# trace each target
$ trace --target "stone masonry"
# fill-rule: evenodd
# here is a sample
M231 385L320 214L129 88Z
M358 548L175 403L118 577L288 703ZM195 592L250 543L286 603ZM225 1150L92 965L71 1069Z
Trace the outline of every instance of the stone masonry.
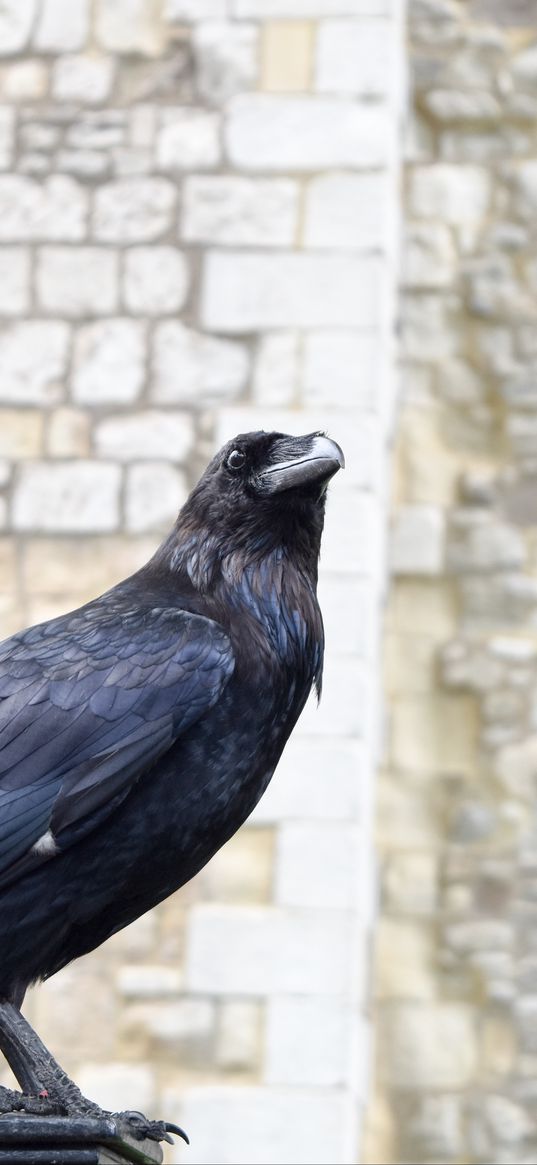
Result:
M393 581L386 623L385 679L389 741L378 789L377 833L381 871L381 917L377 931L374 985L377 1040L376 1097L369 1110L368 1162L502 1163L537 1161L537 873L535 807L537 767L537 388L537 232L537 3L528 0L410 0L410 70L414 112L407 150L402 307L404 388L394 469Z
M110 1108L139 1108L184 1123L193 1145L170 1150L168 1161L338 1164L358 1158L369 1066L368 951L373 911L372 784L380 736L378 642L385 574L386 452L395 393L392 364L397 252L397 149L402 107L402 6L395 0L0 0L0 615L2 635L79 605L140 565L152 551L216 444L245 428L328 429L345 447L349 467L334 485L328 511L321 586L328 645L323 704L308 708L271 789L252 821L189 887L33 994L26 1006L43 1037L88 1094ZM471 161L461 173L448 162L466 246L489 200L487 166ZM403 539L412 569L413 522L426 530L426 579L439 570L444 526L434 497L416 511L412 497ZM452 225L430 223L430 209L418 229L417 264L437 253L449 312L454 245ZM509 572L498 574L498 604L507 578L526 611L525 540L508 533ZM443 336L444 302L436 286L424 296L429 346ZM454 539L501 539L504 529L480 503L483 531L460 528ZM446 190L425 172L419 198L441 219ZM535 179L529 167L512 193L526 225ZM507 227L503 281L512 284L519 227ZM485 261L471 271L476 296L493 295L494 275ZM449 708L469 707L469 696L449 694ZM501 351L503 331L499 325L493 332L492 353Z

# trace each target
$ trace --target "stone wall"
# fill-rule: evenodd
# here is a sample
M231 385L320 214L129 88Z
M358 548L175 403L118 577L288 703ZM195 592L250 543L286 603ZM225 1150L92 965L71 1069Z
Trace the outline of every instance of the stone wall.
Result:
M402 300L404 389L394 470L395 511L391 555L394 577L386 624L386 689L389 707L389 745L379 786L378 841L382 871L382 917L378 928L375 985L378 1042L376 1103L371 1107L368 1162L536 1162L537 940L536 876L537 486L536 294L537 252L537 5L531 0L412 0L410 7L410 66L414 111L406 174L406 243Z
M42 1035L87 1093L111 1107L141 1108L186 1124L193 1148L172 1150L169 1160L290 1163L352 1162L357 1155L368 1068L367 961L372 912L371 795L379 722L378 627L384 583L385 452L394 395L391 333L396 280L397 132L400 104L401 4L382 0L4 0L0 7L0 522L0 615L3 635L78 605L137 567L149 554L217 442L248 428L327 429L344 444L350 468L335 482L328 510L321 589L329 640L322 711L308 708L271 790L254 819L188 888L33 994L27 1006Z

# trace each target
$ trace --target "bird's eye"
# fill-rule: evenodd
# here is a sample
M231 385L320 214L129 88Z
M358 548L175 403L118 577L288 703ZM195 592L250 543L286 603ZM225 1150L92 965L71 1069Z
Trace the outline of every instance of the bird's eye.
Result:
M246 461L246 455L241 451L236 449L230 453L227 459L227 467L233 470L238 470L242 468Z

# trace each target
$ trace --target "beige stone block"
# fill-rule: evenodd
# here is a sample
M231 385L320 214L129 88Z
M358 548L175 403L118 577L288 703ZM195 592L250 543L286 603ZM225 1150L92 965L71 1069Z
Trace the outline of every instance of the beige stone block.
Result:
M25 458L39 456L42 450L43 422L43 414L37 410L28 409L22 410L5 408L0 411L0 456L13 460L20 460Z
M86 593L96 596L138 569L146 562L156 548L156 540L148 538L104 537L82 538L55 538L25 539L22 548L22 579L24 590L31 595L43 594L64 596L67 592L75 593L79 604ZM0 580L2 576L2 553L0 540Z
M311 86L313 62L314 25L308 22L278 21L273 22L269 21L263 26L262 52L261 88L266 91L277 92L299 92L308 90Z
M449 583L429 582L422 580L401 579L393 582L391 588L391 597L387 615L387 627L399 631L408 631L409 633L431 635L441 640L453 635L457 626L457 611L454 589Z
M453 504L456 498L457 480L462 468L460 458L446 445L442 417L438 411L430 408L406 407L401 417L395 459L395 495L398 501L408 503L425 503L446 506Z
M228 1001L221 1004L217 1028L216 1047L216 1059L219 1067L229 1072L247 1072L255 1069L261 1057L262 1013L261 1007L257 1002L247 1001Z
M406 774L390 774L380 776L377 787L376 841L380 849L389 851L393 849L412 851L425 846L433 847L439 843L442 833L441 827L430 798L426 794L422 780L416 781Z
M50 414L48 425L46 443L47 451L50 456L65 457L89 457L91 449L91 431L89 418L83 411L69 408L59 408Z
M476 1015L472 1007L463 1003L425 1004L421 1002L399 1004L387 1009L381 1017L380 1025L379 1062L382 1078L389 1086L400 1091L411 1091L423 1089L447 1089L468 1087L473 1080L477 1068Z
M433 935L423 924L383 917L379 922L376 933L374 983L375 996L379 999L422 1000L434 999L436 990Z
M1 593L1 577L0 579L0 640L7 638L21 629L27 623L21 602L18 598L12 595Z
M388 1162L396 1161L398 1152L397 1141L397 1132L393 1107L386 1095L378 1092L372 1097L367 1107L362 1146L362 1159L366 1165L384 1165Z
M478 736L478 710L476 702L470 697L462 696L434 695L429 697L397 699L392 706L392 731L391 752L395 767L425 774L434 772L467 771L475 765Z
M435 853L423 853L395 852L387 856L382 871L382 898L387 911L424 916L434 913L437 908L438 896L438 861Z
M117 1002L113 980L108 970L108 958L104 950L87 962L79 962L64 969L45 983L38 986L31 994L31 1018L47 1046L52 1046L61 1063L70 1071L74 1071L81 1061L93 1059L102 1060L110 1059L115 1053Z
M384 673L387 692L392 696L428 693L435 684L435 663L438 651L438 642L431 636L418 636L407 633L387 632L385 636L385 669Z
M16 546L14 539L4 538L0 538L0 593L6 593L15 592L17 588L17 569Z
M234 836L223 849L218 852L199 875L205 898L210 901L234 903L254 903L270 901L272 888L273 850L274 835L272 830L254 828L242 830Z

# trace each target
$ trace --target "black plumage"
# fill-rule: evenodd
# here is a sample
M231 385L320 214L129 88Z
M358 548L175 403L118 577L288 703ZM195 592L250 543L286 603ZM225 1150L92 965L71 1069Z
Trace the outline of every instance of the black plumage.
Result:
M239 436L214 458L181 511L174 528L147 565L96 600L71 613L17 634L0 645L0 1000L19 1008L28 984L49 976L74 958L89 951L189 880L241 825L262 795L313 684L320 690L323 656L323 628L315 590L327 481L344 462L339 447L318 433L295 439L278 433L254 433Z

